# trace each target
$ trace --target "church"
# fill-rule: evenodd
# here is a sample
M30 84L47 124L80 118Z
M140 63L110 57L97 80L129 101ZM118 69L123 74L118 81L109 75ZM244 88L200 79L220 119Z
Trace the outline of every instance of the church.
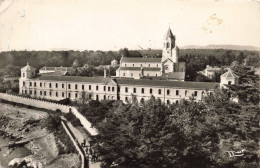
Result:
M173 34L170 28L169 28L164 38L163 37L162 58L150 58L144 57L145 58L128 57L124 57L123 55L120 61L120 65L116 72L116 77L121 78L131 78L135 79L150 78L157 78L178 81L184 81L185 77L185 62L178 62L179 54L179 49L176 44L176 38Z

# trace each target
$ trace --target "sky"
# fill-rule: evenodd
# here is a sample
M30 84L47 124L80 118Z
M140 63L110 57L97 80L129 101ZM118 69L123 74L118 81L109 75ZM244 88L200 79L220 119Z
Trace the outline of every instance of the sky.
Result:
M170 26L173 33L176 37L176 43L179 47L183 47L187 45L208 45L212 44L219 45L227 44L238 45L249 45L260 47L260 1L236 0L129 0L0 0L0 51L21 50L118 50L125 47L129 49L138 49L143 48L162 49L163 38Z

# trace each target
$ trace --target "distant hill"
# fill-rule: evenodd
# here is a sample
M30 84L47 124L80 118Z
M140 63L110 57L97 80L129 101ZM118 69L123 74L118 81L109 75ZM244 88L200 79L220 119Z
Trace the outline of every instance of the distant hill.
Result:
M182 49L223 49L238 50L245 50L256 51L260 51L260 47L250 46L234 45L209 45L205 46L195 45L186 45L188 46L180 47Z

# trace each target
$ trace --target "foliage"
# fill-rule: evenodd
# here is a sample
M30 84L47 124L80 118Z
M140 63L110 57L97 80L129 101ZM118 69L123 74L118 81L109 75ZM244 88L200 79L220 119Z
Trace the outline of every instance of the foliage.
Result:
M234 95L232 96L236 96L238 97L240 102L244 105L258 105L260 101L260 96L259 98L260 93L259 88L259 76L254 73L256 72L249 67L245 66L236 66L231 69L239 76L239 84L235 85L227 85L229 92Z
M0 92L7 93L19 93L19 83L16 81L4 81L6 82L0 81Z
M64 116L67 120L71 122L71 124L75 127L82 126L82 125L79 119L75 117L76 116L71 113L73 112L68 112L70 113L65 113Z
M3 75L7 75L9 77L19 77L21 74L21 67L20 66L8 65L5 69L3 73Z
M114 162L120 165L118 167L145 167L149 168L158 167L194 167L220 167L227 168L238 167L242 163L247 166L257 167L256 154L253 152L257 149L256 136L252 129L257 123L256 117L260 107L255 107L245 108L240 105L229 101L228 93L224 91L217 91L214 95L206 97L204 102L187 102L176 105L166 106L159 101L152 98L140 106L136 103L130 104L119 103L113 106L106 112L102 112L102 117L96 117L96 127L99 131L99 135L96 137L94 147L98 153L102 156L102 167L108 167ZM232 150L238 151L243 148L246 149L246 155L239 157L229 158L225 151ZM90 108L95 107L94 103ZM98 110L94 113L98 115Z

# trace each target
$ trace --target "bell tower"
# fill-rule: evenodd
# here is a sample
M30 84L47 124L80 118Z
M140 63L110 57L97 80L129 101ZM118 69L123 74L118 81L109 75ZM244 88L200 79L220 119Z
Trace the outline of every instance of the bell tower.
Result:
M175 54L173 50L175 47L175 37L172 33L171 29L169 28L166 34L166 35L163 40L163 44L162 57L162 62L167 59L168 59L168 58L172 60L172 55Z

